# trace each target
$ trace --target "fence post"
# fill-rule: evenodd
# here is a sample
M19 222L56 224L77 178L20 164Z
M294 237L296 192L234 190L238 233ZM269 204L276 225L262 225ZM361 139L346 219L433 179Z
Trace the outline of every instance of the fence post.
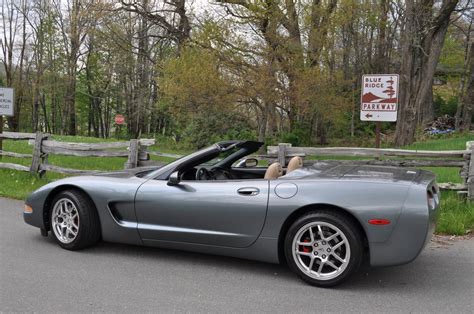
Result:
M293 145L290 143L279 143L278 146L278 161L282 167L285 167L286 163L286 149L287 147L291 147Z
M41 149L44 136L42 132L37 132L35 138L34 146L33 150L32 159L32 163L30 168L30 172L31 174L35 174L39 172L40 170L41 161L42 157L42 151Z
M466 149L470 151L471 151L471 153L469 159L468 169L467 176L466 184L468 193L468 199L470 200L474 200L474 141L468 141L466 144Z
M138 162L139 143L138 139L132 139L130 140L129 149L129 153L127 162L125 164L125 169L129 169L136 168L138 163Z

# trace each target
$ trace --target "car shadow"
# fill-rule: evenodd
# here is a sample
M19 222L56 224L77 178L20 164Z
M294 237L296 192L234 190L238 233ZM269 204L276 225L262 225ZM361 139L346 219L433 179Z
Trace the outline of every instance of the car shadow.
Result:
M207 267L238 270L245 272L263 276L266 274L277 275L290 279L295 277L293 273L284 265L268 263L231 257L178 250L152 247L115 243L105 242L101 241L96 246L78 251L70 251L74 253L79 253L83 255L89 255L107 257L120 255L124 257L139 258L143 261L154 261L158 260L173 263L178 262L182 264L189 263L189 265L195 265L199 263L200 267ZM58 245L51 235L46 238L39 235L35 237L34 241L45 243L49 246L53 247Z
M274 264L236 258L168 249L103 242L100 242L97 246L79 251L73 251L84 256L88 255L102 257L115 257L120 256L150 262L158 260L171 263L188 264L190 268L198 265L202 268L211 268L215 270L235 271L249 274L263 278L276 276L287 283L306 285L285 265ZM353 291L355 290L368 292L384 288L387 292L399 291L408 286L430 286L433 282L428 278L432 272L425 268L426 260L416 260L410 264L399 266L375 268L371 268L368 262L363 263L358 272L342 285L332 288L341 291ZM58 246L51 235L47 239L39 235L32 239L48 246ZM444 277L438 279L445 281L452 281L448 275ZM420 276L415 274L424 270L425 274Z

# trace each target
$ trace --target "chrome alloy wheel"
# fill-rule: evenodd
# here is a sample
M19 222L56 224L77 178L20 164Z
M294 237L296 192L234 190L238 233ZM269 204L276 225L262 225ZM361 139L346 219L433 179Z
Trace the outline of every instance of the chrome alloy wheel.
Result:
M52 212L52 228L55 235L60 242L66 244L70 243L75 240L78 234L79 228L79 214L77 209L74 203L70 200L66 198L62 198L57 201L54 206Z
M298 268L310 277L319 280L329 280L338 277L347 267L350 261L351 253L349 243L344 233L338 228L330 223L318 221L309 223L300 228L293 239L292 247L293 257Z

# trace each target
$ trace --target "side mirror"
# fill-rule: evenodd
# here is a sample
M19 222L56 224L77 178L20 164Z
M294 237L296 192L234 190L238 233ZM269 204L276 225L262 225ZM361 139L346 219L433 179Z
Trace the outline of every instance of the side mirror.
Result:
M244 167L248 168L251 167L256 167L258 164L258 160L253 158L250 158L245 160Z
M179 173L180 172L176 171L172 173L169 178L168 181L167 185L170 186L175 186L179 184L180 182Z

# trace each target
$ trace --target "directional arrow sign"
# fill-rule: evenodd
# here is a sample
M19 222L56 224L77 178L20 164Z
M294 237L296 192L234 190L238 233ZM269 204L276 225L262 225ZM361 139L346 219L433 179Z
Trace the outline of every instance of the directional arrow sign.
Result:
M361 108L360 117L361 121L388 121L393 122L397 120L398 100L398 84L399 78L397 74L375 74L373 75L363 75L362 79Z

